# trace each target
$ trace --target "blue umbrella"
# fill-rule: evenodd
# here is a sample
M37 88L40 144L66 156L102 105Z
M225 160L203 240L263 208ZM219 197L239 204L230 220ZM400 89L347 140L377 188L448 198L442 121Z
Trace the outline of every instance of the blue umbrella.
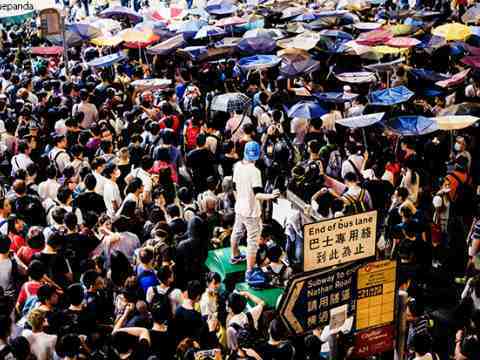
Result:
M208 53L208 49L207 46L188 46L190 47L186 47L179 51L186 53L190 56L193 61L197 61L198 60Z
M351 101L357 97L358 97L358 94L346 94L342 92L324 92L322 93L314 93L313 96L314 96L321 101L325 102L340 103Z
M235 5L231 3L227 2L223 2L218 4L207 6L206 9L208 13L216 15L226 15L231 14L237 11L238 7Z
M120 53L116 53L100 57L90 61L87 64L87 66L92 67L97 67L99 68L108 67L114 64L122 61L128 58L127 57L123 52L122 52L118 52Z
M410 71L413 76L417 79L431 82L435 82L445 80L449 78L448 76L438 73L434 72L433 70L420 68L415 68Z
M301 22L306 22L316 20L318 17L318 15L312 12L306 12L308 13L301 14L295 17L294 18L292 21Z
M243 52L248 53L267 53L271 52L277 48L276 41L269 37L255 37L253 38L248 38L242 39L238 45L238 49Z
M281 62L281 58L274 55L253 55L255 56L245 57L239 60L238 64L242 70L246 71L254 69L264 69L272 67L277 65Z
M369 96L369 101L371 105L389 106L405 102L409 100L409 99L415 94L403 85L397 87L371 92Z
M309 58L296 57L298 58L284 57L282 61L280 68L280 74L288 78L292 78L305 73L310 73L316 70L320 67L320 62Z
M287 115L291 118L296 117L310 119L319 118L328 112L322 108L317 102L309 101L301 101L291 107L288 111Z
M323 29L325 30L321 30L319 33L324 36L342 39L349 40L353 40L353 36L350 34L346 32L338 30L330 29Z
M174 30L178 33L192 33L192 34L196 33L204 26L208 24L206 21L202 20L191 20L183 22L170 27L170 29Z
M89 24L83 23L77 23L73 24L66 24L65 31L65 38L67 46L73 46L81 44L83 42L102 36L101 30ZM61 35L52 35L47 37L47 39L54 44L59 45L63 44L63 39Z
M405 116L400 116L389 120L384 123L385 127L399 135L406 136L415 136L428 134L438 130L437 122L430 118L422 116L412 115Z
M225 31L221 28L215 26L207 25L201 28L197 33L194 38L197 39L204 39L209 38L220 35L224 35Z
M116 6L105 9L97 16L104 18L108 18L123 17L127 18L131 21L137 23L137 22L141 22L143 18L140 14L132 9L125 7L119 6Z
M166 55L186 45L187 43L184 38L182 34L179 34L164 41L154 46L147 48L147 52L151 54L162 55Z

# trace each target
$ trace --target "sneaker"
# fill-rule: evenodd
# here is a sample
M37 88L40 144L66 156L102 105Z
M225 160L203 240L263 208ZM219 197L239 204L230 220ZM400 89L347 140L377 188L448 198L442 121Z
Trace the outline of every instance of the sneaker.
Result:
M246 261L246 257L245 254L240 254L240 255L230 258L230 264L235 265L233 264L238 264L242 262Z

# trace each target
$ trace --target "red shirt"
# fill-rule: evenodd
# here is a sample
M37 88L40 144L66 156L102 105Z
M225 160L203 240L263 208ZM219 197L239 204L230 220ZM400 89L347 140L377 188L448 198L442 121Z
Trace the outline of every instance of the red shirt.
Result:
M27 246L23 246L17 251L17 255L22 262L26 265L28 266L30 264L32 256L37 253L41 253L42 249L33 249Z
M17 301L18 306L19 305L20 309L22 308L25 302L30 296L34 296L37 295L38 290L42 285L43 284L37 281L28 281L22 285Z
M27 245L25 240L22 236L18 235L10 235L11 243L10 249L14 252L16 253L22 246L26 246Z

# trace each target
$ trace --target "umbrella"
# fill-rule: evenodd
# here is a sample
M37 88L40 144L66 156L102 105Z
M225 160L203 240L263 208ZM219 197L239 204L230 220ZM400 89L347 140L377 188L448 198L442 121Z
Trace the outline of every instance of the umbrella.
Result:
M363 33L355 40L358 44L371 46L379 44L383 44L390 40L393 36L388 30L378 29L380 30L374 30Z
M208 24L207 22L203 20L196 19L194 20L190 20L176 23L171 25L170 29L175 31L179 33L196 33L204 26Z
M355 29L362 31L370 31L378 29L382 27L382 24L374 22L358 22L353 25Z
M166 55L186 45L186 42L183 36L184 35L179 34L160 43L154 46L147 48L147 52L151 54L162 55Z
M462 103L450 106L442 110L439 114L440 116L455 115L465 115L480 116L480 104L469 102L465 102L463 103Z
M403 36L411 34L416 31L417 27L411 25L405 24L397 24L395 25L391 25L385 28L389 31L395 36Z
M348 40L353 40L353 36L350 34L346 32L338 30L330 29L324 29L319 32L320 35L330 37L343 39Z
M226 37L215 43L214 46L217 48L226 48L238 46L241 40L241 38L235 37Z
M64 49L63 47L59 46L51 46L49 47L32 47L31 49L31 53L32 55L43 56L57 56L63 53Z
M239 42L238 47L240 51L248 53L268 53L274 51L277 46L275 41L270 37L254 37L252 38L244 38Z
M245 57L239 60L238 64L240 68L246 71L254 69L264 69L276 66L280 63L282 59L274 55L253 55L255 56Z
M312 59L310 57L306 58L300 55L296 56L288 56L283 58L279 70L281 75L289 78L297 76L301 74L306 74L316 70L320 67L320 62Z
M372 71L382 72L386 71L390 71L401 64L405 61L405 58L401 57L401 58L388 62L383 62L366 65L363 67L365 68ZM416 69L411 69L414 70Z
M401 116L388 120L384 124L387 128L397 134L404 136L415 136L428 134L438 130L438 126L436 122L431 118L426 117L422 116L410 115L405 116Z
M472 45L466 44L465 43L465 47L467 51L468 51L470 55L476 56L480 56L480 47L470 46Z
M208 54L208 50L207 46L189 46L182 49L178 50L179 53L187 54L191 59L191 60L196 61L203 58Z
M104 18L117 18L115 17L122 18L127 18L131 21L135 23L143 21L142 20L142 16L138 13L132 9L120 6L115 6L106 9L101 12L100 12L98 16Z
M193 8L186 10L186 15L190 15L199 17L203 19L208 19L210 16L210 14L202 8Z
M146 79L136 80L131 83L132 86L138 90L142 91L149 90L159 90L167 88L171 85L172 81L173 80L167 79L162 79L154 78L152 79Z
M120 22L113 19L107 18L96 18L90 22L90 26L91 25L99 29L104 33L116 33L121 30L122 30L122 26Z
M318 14L312 11L308 11L295 17L292 21L299 22L306 22L315 20L319 17Z
M236 92L231 93L227 93L216 96L212 99L212 101L210 109L214 111L233 112L246 109L250 107L252 102L250 98L246 95L242 93Z
M237 11L238 7L230 2L226 1L221 1L214 4L210 1L207 4L206 11L210 13L210 14L219 15L226 15L234 13Z
M383 45L378 45L380 46L375 46L371 48L371 51L378 54L385 55L398 55L408 51L408 49Z
M463 129L472 125L477 122L480 118L479 117L464 115L449 115L445 116L439 116L435 118L438 128L442 130L458 130Z
M282 48L293 48L307 50L313 49L319 41L321 37L321 35L317 33L309 31L310 32L305 32L300 34L295 37L287 39L284 39L277 41L277 45Z
M248 21L247 19L236 16L232 16L234 17L229 17L221 19L217 21L216 21L215 25L221 27L226 27L238 25L247 23Z
M171 21L175 19L179 19L183 17L185 14L185 10L182 8L178 6L171 5L170 7L166 7L164 6L156 8L150 9L149 13L148 11L148 16L153 20L157 20Z
M471 29L467 26L463 24L457 23L449 23L447 24L441 25L437 27L432 30L432 34L438 36L445 38L445 40L450 41L454 41L456 40L463 41L472 34Z
M418 68L416 69L411 69L410 73L417 79L419 80L433 82L444 81L448 79L449 78L445 75L434 72L435 71L428 69Z
M369 126L381 121L385 113L381 112L382 113L375 113L371 114L352 117L342 119L335 121L340 125L351 128L361 128Z
M321 17L309 23L305 23L305 27L311 30L315 30L328 29L333 27L339 24L341 20L337 17Z
M109 34L102 36L91 40L91 43L97 46L116 46L120 44L123 41L121 37L117 36L113 36Z
M248 38L263 37L269 37L275 40L285 37L285 35L282 31L278 29L266 28L259 28L257 29L248 30L248 31L244 33L243 37L244 39Z
M282 14L281 18L284 19L288 19L296 17L304 13L306 9L304 7L298 6L290 6L292 7L288 7L283 10L282 9Z
M148 46L155 42L159 40L159 36L151 32L141 31L131 28L120 31L117 35L125 42L126 42L125 46L132 48L140 48Z
M409 100L409 99L415 94L403 85L397 87L380 90L369 93L369 100L370 104L374 105L385 106L389 106L405 102Z
M480 21L480 4L478 4L474 6L469 8L463 15L462 18L461 18L464 23L471 23L469 22L476 23L479 19Z
M301 101L291 107L288 111L287 115L291 118L296 117L310 119L319 118L328 112L322 108L317 102L309 101Z
M480 56L467 56L463 58L462 57L461 62L465 64L476 68L480 68Z
M100 68L112 66L114 64L122 61L128 58L127 57L123 52L118 52L120 53L116 53L100 57L88 62L86 66L92 67L96 67Z
M408 37L396 37L392 38L386 42L386 45L394 47L407 48L416 46L422 42L417 39Z
M216 36L223 35L226 33L225 32L222 28L214 26L209 25L205 25L207 26L202 27L197 33L194 38L197 39L201 39L210 38Z
M102 36L103 34L101 30L87 23L77 23L73 24L66 24L65 31L65 37L67 46L71 46L80 45L82 42L91 40L91 39ZM52 35L47 37L47 39L56 45L63 44L63 39L61 35Z
M358 94L351 93L337 92L325 92L321 93L315 93L312 95L320 101L335 103L342 103L346 102L351 101L357 97L358 97Z
M343 72L345 73L335 74L335 77L341 81L348 83L367 83L374 82L376 81L376 77L374 73L370 72Z
M470 68L465 70L457 73L448 79L439 81L436 82L436 85L444 88L446 87L455 86L460 84L463 83L470 71Z
M317 16L322 17L342 17L350 12L347 10L327 10L325 11L321 11L317 13Z

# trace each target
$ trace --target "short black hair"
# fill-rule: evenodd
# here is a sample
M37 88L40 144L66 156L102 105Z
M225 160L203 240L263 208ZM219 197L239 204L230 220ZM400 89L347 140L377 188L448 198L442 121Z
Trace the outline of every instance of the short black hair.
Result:
M76 306L80 305L83 301L85 297L85 293L82 284L78 283L75 283L70 285L67 289L67 293L70 304Z
M97 181L95 177L92 173L90 173L85 176L84 183L87 190L92 191L94 190L97 184Z
M244 298L244 297L237 293L231 293L228 297L228 305L232 311L234 315L236 315L242 313L246 307L246 302Z
M95 284L96 280L101 276L94 270L89 270L85 272L82 279L84 286L88 289Z
M34 280L36 281L40 281L42 279L46 272L45 266L42 261L36 260L32 260L29 265L28 268L28 276Z
M6 235L0 234L0 254L6 254L10 251L11 241Z
M344 177L344 180L347 182L357 182L358 180L358 178L356 174L352 172L347 172Z
M200 282L197 280L193 280L188 282L187 287L187 291L188 297L190 300L194 300L199 298L202 294L204 289Z
M37 296L38 300L42 303L44 303L50 299L56 292L56 288L49 284L44 284L38 289Z

